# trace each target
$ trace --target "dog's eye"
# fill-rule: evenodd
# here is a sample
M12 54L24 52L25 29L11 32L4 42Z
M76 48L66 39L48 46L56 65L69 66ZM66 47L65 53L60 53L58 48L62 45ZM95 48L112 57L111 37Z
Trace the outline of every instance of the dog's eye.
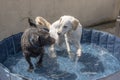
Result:
M64 26L64 28L67 28L67 26Z

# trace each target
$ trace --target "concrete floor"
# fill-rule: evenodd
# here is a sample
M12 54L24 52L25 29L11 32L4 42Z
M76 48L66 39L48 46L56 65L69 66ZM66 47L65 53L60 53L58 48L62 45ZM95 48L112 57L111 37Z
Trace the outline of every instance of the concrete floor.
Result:
M116 32L116 27L117 29L116 24L117 23L110 23L108 24L107 24L96 26L90 28L90 29L94 29L107 32L117 36L120 37L120 31L119 34Z

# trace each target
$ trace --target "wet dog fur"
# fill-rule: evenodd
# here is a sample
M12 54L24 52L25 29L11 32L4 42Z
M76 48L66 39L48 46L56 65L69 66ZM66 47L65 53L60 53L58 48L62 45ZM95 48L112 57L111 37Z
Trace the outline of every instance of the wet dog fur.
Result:
M28 71L31 72L32 72L34 68L32 63L31 61L31 57L35 57L35 58L39 56L39 61L38 59L37 65L38 67L42 65L43 58L44 52L44 46L51 45L55 43L55 39L51 37L50 36L50 35L47 29L43 28L39 28L34 24L30 18L29 17L28 21L31 27L25 30L21 38L21 45L23 53L23 55L28 63L29 65ZM43 27L45 26L40 26Z

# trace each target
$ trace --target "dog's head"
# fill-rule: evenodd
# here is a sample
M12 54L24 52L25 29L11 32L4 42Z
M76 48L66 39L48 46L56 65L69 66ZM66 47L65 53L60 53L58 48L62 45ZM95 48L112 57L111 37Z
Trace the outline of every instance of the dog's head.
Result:
M47 45L51 45L55 43L55 39L50 36L49 32L44 29L41 29L40 32L41 34L38 38L39 44L42 46Z
M62 16L59 20L59 26L58 31L58 35L62 35L66 33L71 30L76 30L78 26L79 22L79 20L78 20L72 16Z

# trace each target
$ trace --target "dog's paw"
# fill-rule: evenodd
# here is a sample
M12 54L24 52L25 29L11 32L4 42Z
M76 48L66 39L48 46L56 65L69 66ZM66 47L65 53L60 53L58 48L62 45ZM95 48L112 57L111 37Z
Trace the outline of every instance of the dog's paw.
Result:
M35 69L34 68L33 66L29 66L28 70L26 71L31 72Z
M78 52L77 52L75 60L75 62L78 62L81 56L81 51L80 51Z
M55 53L54 52L51 56L52 58L56 58L57 57Z
M48 55L52 58L56 58L56 56L57 58L56 53L51 53Z
M37 63L35 66L39 68L43 66L42 63Z
M77 54L78 57L81 57L82 53L81 49L79 49L76 54Z
M49 57L52 58L56 58L58 56L54 55L50 55Z
M81 56L76 56L75 60L75 64L76 63L79 61L80 57Z
M33 72L34 69L30 69L30 68L26 71L31 72Z

